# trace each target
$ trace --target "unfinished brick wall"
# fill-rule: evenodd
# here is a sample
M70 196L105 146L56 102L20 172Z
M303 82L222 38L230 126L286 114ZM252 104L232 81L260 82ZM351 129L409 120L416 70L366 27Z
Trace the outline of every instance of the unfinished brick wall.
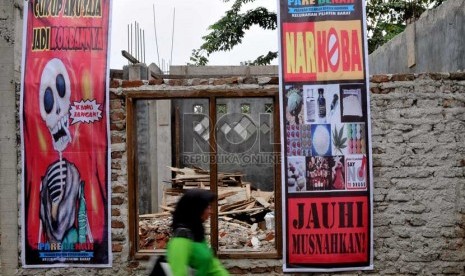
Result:
M446 274L465 275L465 269L465 80L465 73L445 74L395 75L389 76L381 75L372 77L371 82L372 142L373 146L374 194L374 221L375 271L381 274L419 274L423 275Z
M371 102L374 196L374 271L344 273L344 275L358 275L362 274L391 275L407 274L420 275L465 275L465 83L465 73L439 74L376 75L371 78ZM146 261L129 261L128 221L125 93L129 91L173 90L214 89L258 89L277 88L277 78L235 78L152 81L112 81L110 104L112 154L112 247L114 258L113 269L62 269L63 272L99 275L144 275ZM266 275L282 274L281 260L221 260L232 274ZM20 270L25 275L45 275L47 270Z

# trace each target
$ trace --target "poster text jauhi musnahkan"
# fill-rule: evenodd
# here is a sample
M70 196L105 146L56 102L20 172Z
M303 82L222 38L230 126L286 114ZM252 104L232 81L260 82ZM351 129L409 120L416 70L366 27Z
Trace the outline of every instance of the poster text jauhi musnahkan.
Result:
M366 249L366 233L362 231L356 232L356 228L362 229L366 227L364 219L364 208L366 208L363 201L349 202L340 202L302 203L297 203L297 218L292 221L292 227L297 230L303 230L307 229L322 230L326 229L325 233L316 233L312 234L306 233L292 234L292 242L291 240L293 254L335 254L358 253L364 253ZM345 229L350 231L344 232L335 232L331 229Z

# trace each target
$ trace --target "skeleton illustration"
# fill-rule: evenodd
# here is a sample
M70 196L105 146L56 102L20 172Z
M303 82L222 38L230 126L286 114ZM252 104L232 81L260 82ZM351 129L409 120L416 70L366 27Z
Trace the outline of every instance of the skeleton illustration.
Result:
M40 111L42 118L46 123L52 137L53 146L56 151L62 152L71 141L71 137L69 129L69 116L71 89L70 86L70 78L64 65L59 59L55 58L47 63L42 73L39 94Z
M54 58L47 63L42 72L39 93L40 113L51 134L53 147L59 154L59 159L50 165L41 181L40 198L41 205L40 209L41 225L39 236L39 243L41 242L43 230L49 242L83 243L88 240L93 243L87 216L86 203L84 195L84 181L81 180L79 171L75 165L62 157L62 152L67 148L71 141L71 136L69 128L69 115L71 90L70 79L65 66L61 60Z

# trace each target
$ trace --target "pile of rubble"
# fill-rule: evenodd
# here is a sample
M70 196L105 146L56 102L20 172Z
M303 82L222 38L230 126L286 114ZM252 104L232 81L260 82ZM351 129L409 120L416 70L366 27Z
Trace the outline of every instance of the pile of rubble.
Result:
M242 174L218 173L218 222L219 246L220 250L235 251L233 250L265 252L271 252L275 250L274 210L274 193L251 189L250 183L242 182ZM160 207L164 212L153 214L139 215L139 250L165 249L170 236L171 216L170 212L174 210L175 204L186 190L192 188L198 188L209 189L209 173L200 169L182 168L169 168L176 173L176 177L172 179L172 188L165 189L163 196L163 201ZM205 226L209 235L210 228L208 221Z
M257 222L251 225L238 220L232 219L228 217L219 217L219 249L222 251L231 251L266 252L273 252L275 249L275 229L262 229ZM148 250L165 249L170 236L170 227L172 220L171 214L166 214L157 218L143 219L139 220L139 250ZM210 233L210 224L209 221L205 223L206 231L208 237Z

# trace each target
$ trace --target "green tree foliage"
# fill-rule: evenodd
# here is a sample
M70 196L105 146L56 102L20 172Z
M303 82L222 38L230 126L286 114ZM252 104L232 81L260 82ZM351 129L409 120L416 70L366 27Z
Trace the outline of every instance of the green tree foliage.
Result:
M246 12L240 12L243 5L256 0L233 0L234 2L231 8L225 14L222 18L209 27L210 33L203 37L204 42L199 49L194 49L190 60L196 65L206 65L208 62L208 57L211 53L221 51L229 51L235 46L241 43L246 31L252 26L256 25L265 30L275 30L277 27L277 16L275 12L272 12L263 7L258 7L254 9L247 10ZM253 61L245 62L245 64L256 65L265 65L270 63L273 59L277 57L277 52L270 52L266 54L262 55ZM230 2L230 0L222 0L225 2Z
M256 25L265 30L275 30L277 27L277 15L262 6L242 12L243 6L256 0L221 0L224 2L229 2L233 1L232 7L219 20L209 27L209 33L203 37L204 43L197 49L193 50L190 60L194 65L204 65L208 64L208 58L211 53L222 51L229 51L235 46L241 43L246 31L252 26ZM367 0L366 4L368 35L368 48L370 54L377 48L385 43L404 30L408 20L418 18L425 10L436 7L446 0ZM279 53L270 51L258 57L252 61L245 61L240 64L247 65L266 65L276 58Z

